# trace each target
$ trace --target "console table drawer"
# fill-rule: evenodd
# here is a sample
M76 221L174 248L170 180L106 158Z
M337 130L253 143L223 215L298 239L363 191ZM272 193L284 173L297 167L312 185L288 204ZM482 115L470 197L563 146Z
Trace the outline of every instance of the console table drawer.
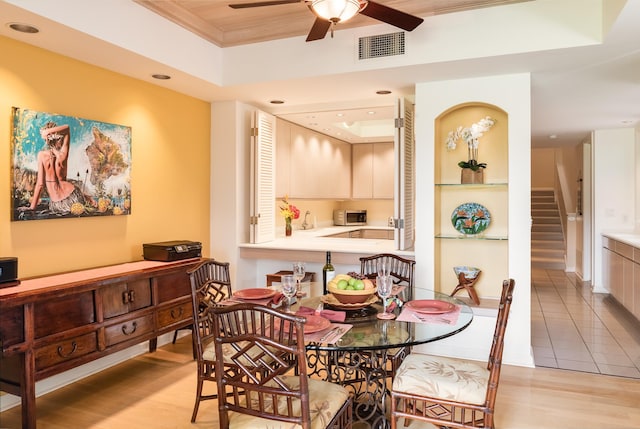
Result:
M158 329L166 328L185 320L190 320L192 317L192 303L190 301L159 310L157 320L158 325Z
M178 298L191 295L191 288L189 276L183 271L181 271L159 276L156 277L158 296L158 302L161 303L169 301Z
M50 345L40 348L35 351L35 360L36 370L40 370L57 364L63 362L83 356L93 352L97 351L97 338L96 331L70 339L62 340Z
M52 334L66 331L70 329L88 325L95 322L94 296L92 291L87 291L79 293L57 297L45 300L39 301L34 304L34 322L35 338L41 338Z
M106 327L105 331L106 345L111 346L121 342L133 339L149 333L153 331L153 319L151 314L143 316Z

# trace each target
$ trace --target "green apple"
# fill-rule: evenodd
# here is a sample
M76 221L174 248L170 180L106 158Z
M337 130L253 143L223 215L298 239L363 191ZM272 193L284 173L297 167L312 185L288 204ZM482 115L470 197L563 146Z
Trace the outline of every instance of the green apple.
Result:
M349 286L346 286L345 290L355 290L353 286L351 285L347 285Z
M347 280L342 279L338 281L336 287L340 290L345 290L348 285L348 284Z
M354 286L354 285L356 282L358 280L352 277L348 280L349 287L350 286Z
M356 280L356 281L353 286L355 290L364 290L365 286L363 280L360 279Z

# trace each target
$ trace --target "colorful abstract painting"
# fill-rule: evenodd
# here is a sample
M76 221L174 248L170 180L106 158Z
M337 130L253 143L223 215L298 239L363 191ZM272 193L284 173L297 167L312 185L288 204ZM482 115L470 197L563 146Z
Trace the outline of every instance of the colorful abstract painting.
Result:
M123 215L131 213L131 127L75 117L42 112L14 107L12 113L12 182L11 187L12 221L94 216Z

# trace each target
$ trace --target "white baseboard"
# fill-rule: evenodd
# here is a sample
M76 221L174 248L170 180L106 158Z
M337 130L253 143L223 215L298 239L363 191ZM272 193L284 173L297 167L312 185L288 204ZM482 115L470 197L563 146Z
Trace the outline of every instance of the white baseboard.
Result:
M496 323L497 309L474 309L474 318L470 326L461 332L451 337L439 340L434 342L412 347L415 353L421 353L486 362L488 358ZM514 352L505 346L505 354L503 358L503 363L516 366L531 367L535 366L531 347L529 347L523 352Z

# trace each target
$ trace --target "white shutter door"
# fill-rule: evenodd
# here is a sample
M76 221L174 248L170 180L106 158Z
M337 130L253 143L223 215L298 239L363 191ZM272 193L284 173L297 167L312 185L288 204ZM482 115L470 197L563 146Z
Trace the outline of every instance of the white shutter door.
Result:
M415 199L414 190L415 173L414 158L414 108L413 104L403 99L399 99L397 103L398 120L397 118L395 149L396 169L395 186L396 190L394 216L397 221L395 236L396 248L400 250L412 249L414 245L414 203Z
M251 151L252 156L251 201L250 207L251 216L250 239L252 243L261 243L275 240L275 122L275 117L264 112L258 111L252 116Z

